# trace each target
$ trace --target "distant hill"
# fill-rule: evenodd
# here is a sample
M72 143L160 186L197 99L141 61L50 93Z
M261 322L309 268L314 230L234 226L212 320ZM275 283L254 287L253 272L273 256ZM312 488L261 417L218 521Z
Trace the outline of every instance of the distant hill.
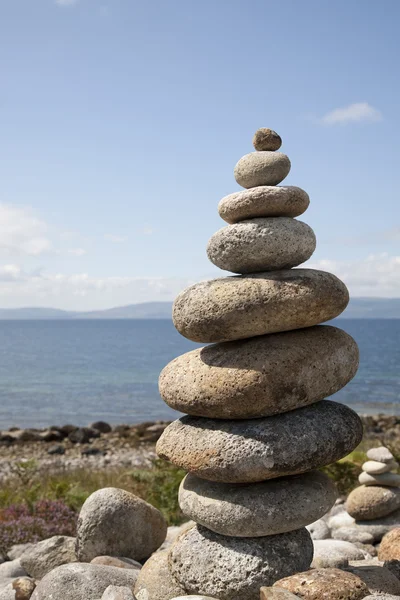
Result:
M67 311L49 308L34 308L0 309L0 320L40 320L103 319L171 319L172 302L149 302L147 303L135 304L103 310L82 312ZM400 298L387 299L377 298L360 297L351 299L349 306L339 318L400 318Z

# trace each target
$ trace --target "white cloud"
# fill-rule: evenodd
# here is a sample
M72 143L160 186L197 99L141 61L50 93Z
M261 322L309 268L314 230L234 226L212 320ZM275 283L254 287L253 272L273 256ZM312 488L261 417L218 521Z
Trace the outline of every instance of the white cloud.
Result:
M383 118L382 113L377 109L365 102L361 103L355 103L345 107L335 109L329 112L319 119L319 122L326 125L331 125L344 124L358 122L374 122L381 121Z
M112 234L105 234L104 237L105 240L114 243L123 243L127 241L127 237L123 236L116 235Z
M52 251L52 243L48 236L48 228L45 222L34 216L31 209L27 208L19 208L4 204L0 204L0 255L6 256L19 255L23 255L38 256Z

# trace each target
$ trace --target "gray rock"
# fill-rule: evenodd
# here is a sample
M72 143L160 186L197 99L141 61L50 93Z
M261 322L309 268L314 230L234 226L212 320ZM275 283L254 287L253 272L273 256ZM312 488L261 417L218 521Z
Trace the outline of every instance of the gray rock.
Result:
M334 539L346 541L353 543L368 544L372 544L374 540L373 535L367 532L358 530L356 527L341 527L333 530L332 534L332 538Z
M343 527L351 527L355 526L355 519L349 515L345 509L343 508L340 512L328 517L327 522L331 530Z
M0 600L29 600L31 597L36 585L33 579L26 577L18 577L20 578L13 579L4 587L0 591Z
M380 446L381 447L372 448L367 451L367 457L372 460L384 463L391 463L394 459L393 455L386 447Z
M400 579L400 560L393 559L391 560L385 560L383 564L383 566L390 570L397 578L399 581Z
M371 595L365 596L363 600L399 600L399 596L398 595L380 594L375 594Z
M15 578L27 576L28 574L22 566L19 558L9 561L0 564L0 585L3 580L6 580L11 578Z
M186 594L185 590L176 580L172 575L168 566L168 551L162 551L154 554L147 560L139 574L134 590L134 595L137 600L169 600Z
M400 475L393 473L388 472L378 475L371 475L363 471L359 476L359 483L368 486L385 486L400 487Z
M269 128L259 128L254 135L253 140L253 144L254 148L258 151L275 151L279 149L282 143L281 137L273 130Z
M26 543L24 544L17 544L13 545L7 553L8 558L12 561L16 559L21 557L24 553L27 550L35 546L35 544L33 543Z
M180 596L173 599L174 600L187 600L185 599L190 598L193 600L218 600L209 596L199 595L186 595L184 596Z
M336 489L330 478L317 470L301 475L276 479L247 485L219 483L202 480L189 473L182 482L179 492L179 504L184 514L198 523L217 533L228 536L245 537L257 537L274 535L299 529L320 517L333 505L337 494Z
M292 268L301 264L310 258L316 248L316 239L313 230L306 224L290 217L273 217L271 218L257 218L226 226L215 233L210 239L207 246L207 253L209 260L221 269L235 273L243 274Z
M204 479L229 483L242 483L262 481L282 476L297 474L329 464L350 453L362 440L362 423L357 414L346 406L330 401L322 401L312 405L282 414L269 417L239 421L206 419L194 417L184 417L169 425L158 442L156 449L159 456Z
M333 275L326 272L309 269L294 269L257 274L222 278L198 283L186 289L176 298L173 308L173 320L176 328L184 336L194 341L207 343L236 340L261 335L313 326L337 317L347 306L349 298L347 289L343 283Z
M180 536L170 550L169 565L173 576L185 589L188 594L208 594L221 600L231 600L239 598L243 600L258 600L261 586L270 585L278 579L308 568L312 559L312 541L306 529L301 529L288 533L265 537L251 538L238 538L221 536L201 526L196 526Z
M295 595L288 591L282 588L274 587L261 587L260 592L260 600L295 600L299 598L299 596Z
M316 540L313 542L314 546L314 556L312 564L312 568L342 568L347 566L349 560L360 560L364 558L371 558L371 556L351 543L345 541L330 539L325 540Z
M370 460L365 462L362 466L362 470L369 474L374 475L385 473L390 471L391 469L391 464L393 463L384 463Z
M366 521L357 521L356 526L359 530L370 532L374 537L374 543L379 542L385 534L395 528L400 527L400 508L398 510L383 518Z
M321 518L310 524L306 526L306 527L310 534L312 539L315 540L329 539L331 536L331 532L325 520Z
M134 600L134 596L130 588L125 586L126 587L116 586L109 586L104 592L103 596L102 596L101 600Z
M131 569L135 569L139 570L142 568L142 564L132 559L123 557L103 556L98 556L91 560L91 564L103 565L116 567L120 568Z
M394 594L400 596L400 582L395 575L394 575L386 568L382 566L370 565L366 566L360 564L360 566L350 566L345 569L359 577L367 586L371 593L381 593Z
M76 545L76 554L79 560L88 562L97 556L104 555L124 556L136 560L140 560L149 556L160 547L166 537L167 525L163 516L157 509L129 492L115 488L104 488L95 492L87 499L82 508L78 519Z
M258 151L247 154L240 159L235 166L234 171L235 178L238 184L245 188L252 188L258 186L271 186L279 184L287 176L290 171L291 165L289 158L284 154L279 152L263 151Z
M35 579L42 579L48 572L61 565L76 562L77 560L75 553L75 538L64 536L54 536L54 537L41 541L25 551L20 559L22 566L29 575Z
M219 216L228 223L232 224L249 219L264 217L297 217L304 213L308 207L310 202L308 194L299 187L291 186L261 186L254 188L234 193L222 198L218 206Z
M135 570L126 569L81 563L73 563L58 567L46 575L38 584L32 596L32 600L98 600L110 585L133 588L135 584L139 571Z
M159 380L159 390L163 399L171 408L190 415L214 418L242 419L274 415L289 411L321 400L337 392L353 378L358 368L359 356L357 344L346 332L331 326L316 326L295 331L267 335L234 342L227 342L199 348L178 357L168 364L161 373Z
M349 495L346 502L347 511L355 520L372 520L387 516L392 513L400 507L400 489L396 488L383 487L379 486L360 486L352 491Z
M179 526L172 526L168 527L166 539L165 540L158 550L158 552L165 550L170 548L170 547L175 541L178 536L185 531L189 529L195 525L195 521L188 521Z

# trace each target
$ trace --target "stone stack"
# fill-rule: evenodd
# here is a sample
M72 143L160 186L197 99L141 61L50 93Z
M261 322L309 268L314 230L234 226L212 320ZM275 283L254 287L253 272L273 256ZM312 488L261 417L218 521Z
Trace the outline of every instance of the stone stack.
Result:
M362 472L359 477L359 481L362 485L358 487L349 494L346 504L347 511L356 521L369 521L385 517L391 515L400 509L400 476L396 472L399 466L392 454L387 448L383 447L368 449L367 456L368 460L362 466Z
M315 248L315 236L309 225L295 219L309 207L308 194L296 186L276 186L289 174L290 162L286 155L275 151L281 146L280 136L267 128L256 132L253 142L256 150L240 159L235 168L235 178L246 190L226 196L219 204L219 214L229 224L212 236L207 250L210 260L220 268L240 275L198 283L182 292L173 304L174 325L182 335L196 342L215 343L180 356L165 367L160 377L160 393L168 405L188 415L168 426L157 444L158 455L189 472L180 487L179 500L183 512L198 524L181 535L169 551L168 567L172 577L189 594L202 594L225 600L258 598L260 587L272 585L276 580L309 568L313 555L313 544L305 526L322 517L334 503L337 494L330 480L316 469L342 458L356 447L362 438L362 426L358 415L344 405L324 400L347 384L358 368L358 348L353 339L339 328L318 325L339 315L348 304L348 292L344 284L332 274L311 269L293 269L311 256Z

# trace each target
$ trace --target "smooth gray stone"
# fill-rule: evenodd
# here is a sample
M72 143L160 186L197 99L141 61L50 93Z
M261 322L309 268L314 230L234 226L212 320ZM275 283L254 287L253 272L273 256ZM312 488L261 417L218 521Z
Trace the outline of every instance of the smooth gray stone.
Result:
M258 151L247 154L240 159L235 166L234 171L235 178L238 184L245 188L252 188L258 186L271 186L279 184L287 176L290 171L291 165L289 158L284 154L280 152L262 151Z
M314 550L312 568L342 568L347 566L349 560L360 560L366 558L372 558L369 554L358 548L352 543L345 541L330 539L323 540L313 540Z
M272 217L246 220L236 224L226 226L215 233L210 239L207 246L207 254L210 261L221 269L235 273L242 274L287 269L300 265L311 257L316 247L316 238L314 232L306 223L287 217Z
M133 594L130 588L125 586L124 587L118 586L109 586L104 592L103 596L102 596L101 600L134 600Z
M393 455L385 446L379 446L381 447L372 448L367 451L367 457L372 460L384 463L391 463L394 459Z
M383 593L392 594L400 596L400 582L395 575L394 575L385 567L377 565L363 565L359 562L359 566L354 566L350 565L346 570L359 577L367 586L371 593Z
M387 486L400 487L400 475L393 473L388 472L377 475L371 475L363 471L359 476L358 481L362 484L368 486Z
M210 595L221 600L259 600L260 587L271 585L278 579L309 568L312 558L312 541L306 529L301 529L288 533L265 537L247 538L224 537L201 526L196 526L178 538L170 550L169 564L172 575L184 588L188 594Z
M330 396L345 386L356 374L359 361L358 347L353 338L340 329L329 326L316 326L290 332L271 334L234 342L211 345L188 352L171 361L161 372L159 380L159 390L163 399L172 408L188 415L215 418L238 419L255 418L279 414L311 404Z
M191 474L187 475L181 484L179 492L179 504L184 514L198 523L221 535L240 537L260 537L283 533L299 529L319 518L331 508L337 497L336 487L327 475L317 471L300 475L245 485L241 484L229 484L212 482L200 479Z
M258 151L275 151L279 149L282 143L281 137L273 130L269 128L259 128L255 133L253 137L253 144L254 148Z
M220 217L228 223L232 224L249 219L264 217L297 217L304 213L307 209L310 202L308 194L300 188L295 186L260 186L251 189L233 193L222 198L218 206L218 210Z
M362 466L362 470L371 475L375 475L390 472L391 468L391 463L386 463L370 460L365 462Z
M206 343L229 341L313 326L337 317L347 306L349 299L347 288L339 279L330 273L309 269L291 269L250 275L222 278L198 283L181 292L176 299L173 306L173 322L179 333L193 341Z
M346 502L346 508L348 513L356 520L372 520L388 516L395 511L400 508L400 488L375 486L366 486L362 485L353 490L349 495Z
M49 572L60 565L75 562L77 562L75 551L75 538L66 536L54 536L36 544L32 547L27 549L20 558L21 564L28 574L35 579L41 579Z
M351 542L352 543L368 544L372 544L374 540L373 535L367 532L358 530L356 527L340 527L332 531L332 538L334 539Z
M329 464L349 454L361 441L363 432L362 423L358 415L347 406L330 401L322 401L312 405L282 414L264 418L238 421L230 420L218 420L190 417L183 417L167 427L157 444L157 452L159 456L186 470L204 479L229 483L243 483L261 481L282 476L297 474Z
M322 517L314 522L306 526L306 527L310 534L313 540L317 540L328 539L331 537L331 532L326 522Z

